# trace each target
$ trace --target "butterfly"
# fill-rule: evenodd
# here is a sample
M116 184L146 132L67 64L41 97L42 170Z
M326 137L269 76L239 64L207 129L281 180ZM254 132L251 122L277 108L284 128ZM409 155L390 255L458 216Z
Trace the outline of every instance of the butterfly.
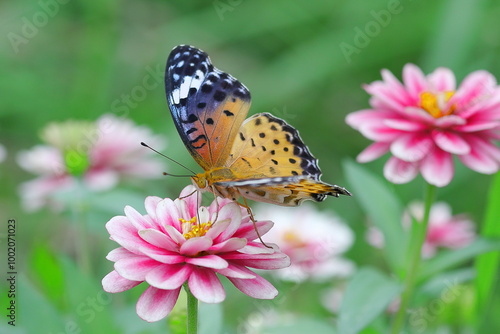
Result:
M193 183L199 190L207 190L218 196L236 201L241 198L285 206L299 206L304 200L322 201L328 196L351 195L345 188L325 183L320 180L321 173L317 161L303 142L297 130L282 120L268 113L260 113L246 119L251 103L250 92L243 84L229 74L214 67L206 53L194 47L186 45L179 45L172 50L167 60L165 80L167 101L177 130L183 142L196 162L203 168L204 172L192 176Z

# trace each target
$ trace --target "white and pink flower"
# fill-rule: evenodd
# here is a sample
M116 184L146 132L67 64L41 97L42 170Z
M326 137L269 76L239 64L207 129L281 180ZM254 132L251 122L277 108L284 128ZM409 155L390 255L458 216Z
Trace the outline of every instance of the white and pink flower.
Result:
M312 205L304 204L296 208L288 208L262 204L255 208L255 216L270 218L276 225L266 236L264 241L279 244L281 250L291 258L291 267L272 272L280 279L297 282L301 282L308 279L319 280L326 280L335 277L346 277L354 271L354 263L340 256L351 247L354 239L353 233L341 219L332 213L324 211L319 211Z
M148 197L145 202L147 214L143 215L130 207L125 207L125 215L113 218L105 225L112 239L122 246L109 253L107 258L115 263L114 270L105 277L102 282L105 291L113 293L122 292L145 282L149 286L138 300L136 308L138 316L149 322L157 321L168 315L176 303L182 285L186 283L191 292L198 300L208 303L219 303L225 299L225 292L218 275L227 277L240 291L254 298L272 299L279 293L269 282L252 271L247 267L261 269L278 269L290 265L290 259L273 244L268 244L269 248L257 241L258 235L247 213L238 204L227 199L217 199L209 207L197 206L200 201L199 194L192 185L184 189L177 200ZM256 221L256 226L261 236L266 234L274 224L270 221Z
M474 231L474 224L466 215L457 215L453 216L449 205L443 202L437 202L431 208L426 238L422 248L422 257L427 258L434 256L439 248L457 249L465 247L475 239L476 235ZM412 218L420 222L423 217L424 211L424 205L420 202L415 202L410 204L403 216L402 223L406 230L409 230L412 222ZM367 239L370 244L381 249L384 245L384 239L382 233L374 227L370 227L367 234Z
M450 69L440 67L426 77L416 65L408 64L403 68L403 84L389 70L382 70L382 80L364 86L365 90L372 95L370 100L371 108L352 113L347 116L346 122L352 127L374 142L358 155L357 162L368 162L378 158L389 151L392 155L384 166L384 176L393 183L405 183L411 181L419 172L428 183L441 187L449 184L454 174L453 155L457 156L464 165L480 173L492 174L498 171L500 166L500 150L495 144L500 138L500 89L493 75L485 71L477 71L468 75L457 88L455 76Z
M77 177L81 177L84 186L91 191L99 191L111 189L124 177L141 178L152 178L161 177L163 168L159 160L152 157L152 152L140 145L141 141L147 142L156 147L161 148L164 144L164 140L158 136L153 135L149 128L135 125L132 121L111 115L104 115L95 122L77 121L71 121L49 124L42 134L42 138L48 144L36 146L30 150L22 152L17 157L18 164L27 171L39 176L35 179L21 184L20 193L24 208L31 211L47 206L60 210L62 205L57 199L56 194L70 191L76 187Z

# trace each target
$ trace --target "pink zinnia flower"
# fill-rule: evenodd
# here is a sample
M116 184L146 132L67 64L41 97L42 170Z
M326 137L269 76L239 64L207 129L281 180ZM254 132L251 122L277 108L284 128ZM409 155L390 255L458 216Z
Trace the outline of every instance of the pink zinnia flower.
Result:
M405 183L411 181L420 172L428 183L442 187L450 182L454 174L453 155L457 156L466 166L480 173L491 174L499 170L500 162L500 149L493 143L500 138L498 131L500 124L500 89L492 75L485 71L477 71L469 74L457 88L454 75L448 68L439 68L426 77L416 65L408 64L403 68L403 83L399 82L389 70L382 70L383 81L376 81L364 87L367 92L372 95L370 100L371 108L352 113L347 116L346 122L352 127L374 142L357 156L357 161L362 162L369 162L390 151L392 155L384 167L384 176L393 183Z
M92 191L100 191L110 189L116 185L121 177L146 178L153 178L161 176L162 165L159 161L152 158L152 152L141 146L139 142L144 141L156 147L162 147L164 140L158 136L154 136L149 128L135 125L132 121L111 115L104 115L95 122L79 121L69 121L62 123L52 123L43 131L42 136L47 145L38 145L28 151L21 152L18 156L18 163L23 169L40 176L36 179L23 183L20 187L20 193L24 207L28 210L35 210L47 205L55 209L61 209L62 205L57 199L57 194L70 192L77 187L77 177L81 177L86 188Z
M258 242L252 241L259 237L247 213L238 204L226 199L219 199L207 207L197 207L201 199L193 186L188 186L180 193L180 198L173 201L167 198L148 197L145 202L147 214L143 215L130 207L125 207L125 215L113 218L105 225L112 239L122 246L110 252L107 258L115 263L114 270L102 280L104 291L115 293L127 290L143 282L150 285L138 300L136 309L139 316L149 322L157 321L168 315L176 303L182 285L186 283L192 293L198 300L208 303L219 303L225 299L225 292L217 274L225 276L242 292L254 298L271 299L277 295L277 290L267 281L247 268L276 269L290 265L290 259L273 244L271 249ZM267 233L274 223L267 221L257 221L256 226L261 236Z
M326 280L335 277L344 277L350 275L354 269L353 263L340 256L352 246L354 238L352 231L341 219L332 213L324 211L318 211L313 205L305 204L296 208L290 208L278 207L270 205L260 204L255 210L255 216L260 217L266 217L277 224L265 237L264 241L279 244L282 251L290 257L291 261L290 267L272 273L279 278L288 281L301 282L308 279L319 280Z
M426 258L434 256L439 248L443 248L456 249L465 247L475 239L476 235L474 231L474 224L466 215L452 215L450 206L442 202L436 202L431 208L427 232L426 239L422 248L422 256ZM424 212L424 205L420 202L415 202L410 204L403 216L402 223L405 228L409 230L411 225L412 217L418 221L422 220ZM377 229L372 227L368 230L367 239L369 243L378 248L382 248L384 244L384 239L382 233Z

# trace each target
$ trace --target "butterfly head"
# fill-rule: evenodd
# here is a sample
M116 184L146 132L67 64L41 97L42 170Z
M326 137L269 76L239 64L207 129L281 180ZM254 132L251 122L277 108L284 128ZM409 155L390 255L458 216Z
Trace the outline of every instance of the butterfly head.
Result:
M193 183L199 190L204 189L208 187L208 181L206 175L206 173L200 173L191 177Z

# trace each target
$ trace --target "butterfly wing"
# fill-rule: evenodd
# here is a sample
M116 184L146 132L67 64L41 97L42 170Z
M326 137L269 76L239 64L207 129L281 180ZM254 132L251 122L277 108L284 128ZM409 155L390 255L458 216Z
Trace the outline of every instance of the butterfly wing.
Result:
M217 184L222 187L236 187L242 196L253 200L288 206L295 206L306 200L322 201L328 195L337 196L350 194L345 188L325 183L320 180L321 173L317 161L303 142L297 130L282 120L267 113L263 113L252 116L245 121L240 129L233 145L228 166L236 176L235 180L226 180Z
M185 145L195 160L203 169L207 170L223 165L228 158L233 143L240 127L247 115L251 102L250 94L247 88L232 76L219 70L213 66L207 54L199 49L185 45L180 45L172 50L167 61L165 81L167 99L176 128Z

